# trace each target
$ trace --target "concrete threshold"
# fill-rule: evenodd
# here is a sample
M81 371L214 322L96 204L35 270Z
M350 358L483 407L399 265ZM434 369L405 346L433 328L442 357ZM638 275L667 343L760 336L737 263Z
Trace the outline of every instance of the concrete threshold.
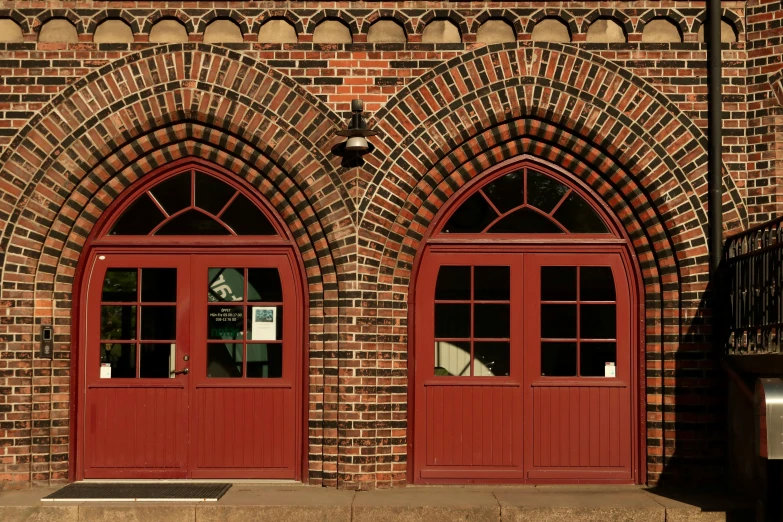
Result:
M0 521L5 522L401 522L725 522L752 522L755 514L751 506L722 495L700 495L632 487L602 486L475 486L414 487L366 492L345 491L300 485L236 483L217 503L131 503L73 502L43 503L39 500L57 488L42 488L0 492Z

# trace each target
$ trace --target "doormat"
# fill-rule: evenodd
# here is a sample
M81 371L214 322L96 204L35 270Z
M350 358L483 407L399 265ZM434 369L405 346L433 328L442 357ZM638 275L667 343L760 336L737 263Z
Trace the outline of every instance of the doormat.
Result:
M223 483L204 483L182 484L160 483L76 483L68 485L40 500L45 501L116 502L214 502L219 499L231 488L231 484Z

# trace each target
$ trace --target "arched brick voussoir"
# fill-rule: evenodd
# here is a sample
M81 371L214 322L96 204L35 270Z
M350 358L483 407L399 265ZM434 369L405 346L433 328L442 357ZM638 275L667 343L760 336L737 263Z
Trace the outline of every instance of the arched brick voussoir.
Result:
M533 116L553 122L584 138L635 176L675 182L688 189L689 203L700 218L692 224L701 227L706 238L706 138L701 130L661 93L643 79L594 54L566 44L515 42L482 47L448 61L407 85L375 115L375 126L385 134L373 154L367 157L366 169L374 176L367 189L359 223L364 220L369 201L373 201L381 182L391 172L397 176L402 170L415 180L462 143L504 121L519 117ZM724 182L727 189L727 224L736 228L747 227L747 213L735 183L725 167Z
M319 220L335 212L351 220L350 200L327 155L341 118L289 78L249 58L224 48L203 44L173 44L145 50L112 63L84 77L63 91L21 130L0 158L0 171L9 187L5 201L0 202L0 210L9 213L9 223L16 223L25 200L60 158L71 158L72 165L85 172L103 155L160 124L191 119L218 122L230 133L244 135L249 143L268 136L272 141L262 144L269 157L288 166L285 170L307 176L318 176L320 182L333 188L329 191L340 195L325 209L319 209ZM5 226L2 247L7 245L13 226ZM239 94L235 100L225 97L226 87ZM66 177L79 179L69 172ZM321 203L310 201L316 208Z

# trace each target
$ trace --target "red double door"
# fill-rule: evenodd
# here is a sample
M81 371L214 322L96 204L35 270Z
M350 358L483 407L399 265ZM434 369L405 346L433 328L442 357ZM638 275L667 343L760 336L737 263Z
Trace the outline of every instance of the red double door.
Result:
M416 345L415 368L414 482L427 483L484 482L591 482L630 483L636 480L634 431L632 427L633 315L629 272L622 253L463 253L453 252L428 252L420 269L416 297L415 327Z
M84 399L82 464L83 478L297 478L297 435L300 425L296 378L299 361L298 324L301 305L296 289L292 259L285 252L259 255L223 255L191 254L140 255L97 251L90 263L85 305Z

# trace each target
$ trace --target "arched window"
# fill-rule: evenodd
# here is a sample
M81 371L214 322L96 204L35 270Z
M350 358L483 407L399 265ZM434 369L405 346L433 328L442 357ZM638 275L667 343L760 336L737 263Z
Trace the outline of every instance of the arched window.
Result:
M493 178L470 195L447 216L440 232L444 234L610 234L609 228L593 206L578 192L542 169L525 166Z
M278 236L278 232L261 209L237 188L210 174L199 170L187 170L166 178L148 188L136 197L114 222L109 229L109 236L184 236L201 235L224 236Z

